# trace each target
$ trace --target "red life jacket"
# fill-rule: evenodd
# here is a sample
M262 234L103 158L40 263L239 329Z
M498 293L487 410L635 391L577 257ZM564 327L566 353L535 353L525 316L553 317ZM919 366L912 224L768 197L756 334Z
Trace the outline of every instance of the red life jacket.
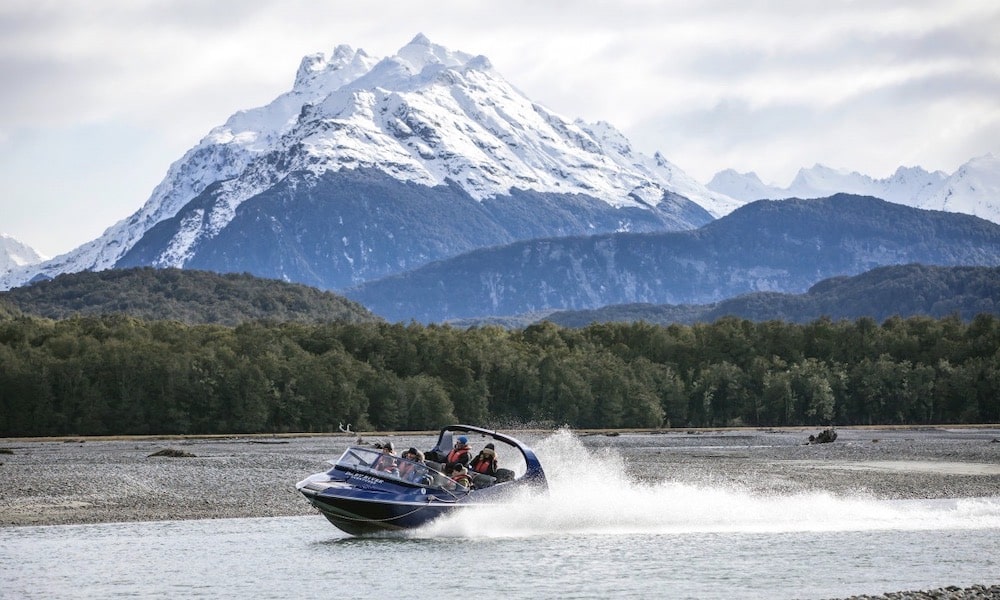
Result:
M457 474L452 477L452 480L456 482L456 484L461 485L467 488L471 488L472 484L472 479L465 473L460 473L462 474Z
M483 457L472 462L471 469L479 473L488 474L492 471L495 470L494 461L491 459Z
M446 463L453 463L458 462L467 463L468 461L469 448L467 446L463 448L455 448L449 452Z

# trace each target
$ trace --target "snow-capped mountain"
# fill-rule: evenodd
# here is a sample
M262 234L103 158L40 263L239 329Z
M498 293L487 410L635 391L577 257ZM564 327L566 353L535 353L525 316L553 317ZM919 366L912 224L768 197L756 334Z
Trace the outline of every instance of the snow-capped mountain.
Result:
M763 183L755 172L740 173L733 169L726 169L717 173L713 177L705 186L709 189L743 202L750 202L760 199L771 199L785 197L786 192L780 188Z
M273 204L276 188L286 199L301 193L323 198L328 209L343 197L329 198L340 174L357 185L372 185L369 170L389 177L393 181L378 180L377 185L411 185L456 191L485 207L479 217L496 222L493 235L479 244L503 243L521 238L520 229L537 222L555 219L559 195L568 204L586 199L592 222L556 223L532 235L571 235L612 230L662 230L692 228L733 210L742 203L707 189L657 153L652 158L636 152L626 138L609 124L569 120L525 97L493 68L487 58L450 50L419 35L393 56L379 60L349 46L338 46L329 57L319 53L303 58L291 90L263 107L237 112L173 164L142 209L107 230L101 237L34 270L21 269L0 280L0 288L21 284L39 271L47 275L127 264L185 267L199 263L218 268L255 271L255 264L243 264L238 257L248 249L221 247L218 241L250 200L266 196ZM343 240L342 247L294 248L297 271L315 271L313 263L338 257L352 272L347 281L359 281L471 248L464 246L441 248L380 258L381 263L359 267L373 247L340 211L335 218L330 211L312 214L312 228L321 226L314 219L334 219L326 234ZM501 206L506 198L520 195L521 202L545 204L548 212L543 218L523 212L531 206ZM269 265L264 275L294 278L287 263ZM328 287L345 283L322 277L310 282ZM284 244L294 237L270 230ZM546 197L529 201L526 194L542 194ZM277 219L279 214L265 209L266 218ZM256 247L259 255L279 250ZM364 193L352 187L351 201ZM370 231L386 227L367 221ZM225 238L240 237L231 230Z
M801 169L788 187L784 188L763 183L755 173L738 173L731 169L718 172L705 187L743 202L759 199L808 198L823 198L840 192L877 197L895 203L925 209L969 214L1000 223L1000 158L991 154L969 160L951 175L941 171L929 172L919 167L899 167L892 177L877 179L859 173L833 169L819 164L807 169Z
M928 209L971 214L1000 224L1000 157L991 154L969 160L939 186L919 196L917 207Z
M917 207L917 200L939 187L948 177L942 172L930 173L919 167L900 167L890 178L878 179L856 172L834 169L817 163L812 168L801 168L790 185L786 187L763 183L755 172L739 173L731 169L718 172L706 187L744 202L762 199L781 199L794 197L806 199L828 197L836 193L847 193L878 197L891 202Z
M36 264L43 261L47 258L29 246L6 234L0 232L0 274L6 273L16 268Z

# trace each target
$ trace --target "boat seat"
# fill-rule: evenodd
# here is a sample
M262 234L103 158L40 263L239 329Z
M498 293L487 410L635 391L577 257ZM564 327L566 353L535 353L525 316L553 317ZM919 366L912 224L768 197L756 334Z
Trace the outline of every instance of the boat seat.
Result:
M472 472L473 486L474 489L481 489L492 486L496 481L495 477L485 474Z

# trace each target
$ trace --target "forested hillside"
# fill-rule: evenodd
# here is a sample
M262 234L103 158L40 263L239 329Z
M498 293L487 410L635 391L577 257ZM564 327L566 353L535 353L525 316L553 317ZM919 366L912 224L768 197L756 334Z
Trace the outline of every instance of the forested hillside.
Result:
M249 322L233 328L217 325L188 326L176 321L145 321L125 316L79 317L56 321L31 316L0 317L0 436L116 434L187 434L330 431L350 422L355 430L424 430L455 421L503 427L524 423L582 428L967 423L1000 422L1000 318L984 314L968 322L953 317L842 321L823 319L802 325L774 321L759 323L731 318L694 326L606 323L571 330L547 322L516 330L487 327L464 330L443 326L335 322L320 324Z
M982 312L1000 316L1000 267L943 267L912 264L878 268L856 276L830 278L817 283L804 294L790 294L763 292L748 294L716 303L703 305L657 305L647 304L615 305L587 311L559 311L546 315L546 319L566 327L581 327L593 322L612 321L643 321L660 324L711 322L728 315L755 321L780 320L804 324L826 316L834 320L870 317L882 321L891 317L929 316L937 318L954 315L969 320Z
M223 274L201 271L144 267L60 275L54 279L0 293L0 302L4 301L26 313L57 319L78 315L122 314L150 320L176 320L190 324L215 324L233 325L252 320L292 321L310 323L320 323L333 320L364 321L378 319L362 306L341 296L303 285L256 277L246 274Z
M920 210L868 197L839 194L828 198L808 200L758 201L742 207L696 230L640 234L632 232L528 241L478 250L343 291L386 320L406 322L412 319L426 323L460 319L485 318L555 310L584 310L619 304L708 304L755 292L801 293L825 278L856 275L884 266L911 264L996 267L1000 264L1000 225L967 215Z

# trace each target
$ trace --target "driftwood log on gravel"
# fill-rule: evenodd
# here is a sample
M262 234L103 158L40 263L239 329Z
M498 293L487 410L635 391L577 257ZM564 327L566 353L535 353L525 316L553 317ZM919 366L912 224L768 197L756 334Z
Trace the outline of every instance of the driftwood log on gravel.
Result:
M810 435L808 439L810 443L831 443L837 439L837 432L831 428L822 431L817 435Z
M193 458L197 455L182 450L171 448L167 448L148 455L148 457L165 457L188 458Z

